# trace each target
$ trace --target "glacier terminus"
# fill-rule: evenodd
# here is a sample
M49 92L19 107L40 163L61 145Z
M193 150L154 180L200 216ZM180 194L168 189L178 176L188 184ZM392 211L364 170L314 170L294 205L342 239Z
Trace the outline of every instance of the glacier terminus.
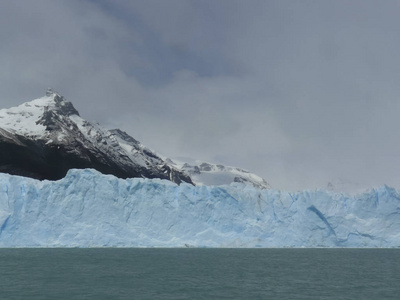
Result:
M73 105L50 88L45 96L9 109L0 109L0 247L400 247L400 194L394 189L387 186L352 195L329 190L311 190L293 193L273 189L265 179L243 169L184 158L165 158L146 147L127 133L119 129L108 130L98 124L84 120Z
M322 190L305 191L293 193L269 189L261 189L241 183L219 186L196 186L187 183L177 184L167 180L135 178L122 179L111 175L105 175L93 169L71 169L65 177L56 181L40 180L8 174L0 174L0 247L400 247L400 194L394 189L386 186L353 196Z

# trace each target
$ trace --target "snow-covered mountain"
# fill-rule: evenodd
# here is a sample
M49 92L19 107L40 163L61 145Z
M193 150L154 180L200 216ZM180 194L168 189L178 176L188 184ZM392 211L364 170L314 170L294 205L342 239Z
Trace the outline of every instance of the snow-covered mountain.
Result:
M107 130L96 124L87 121L80 117L78 112L71 103L55 92L49 89L44 97L23 104L13 108L0 110L0 172L4 172L39 179L49 179L54 180L63 178L70 168L93 168L105 174L112 174L120 178L136 177L168 179L176 183L186 182L192 183L189 176L171 166L153 152L142 145L126 133L120 130Z
M215 185L226 185L235 182L243 183L247 185L251 185L257 188L264 189L270 189L271 187L266 180L250 172L239 168L221 165L222 164L214 164L186 158L174 158L172 159L166 159L167 162L189 175L194 183L197 185L204 185L208 186Z
M219 187L195 186L184 183L180 185L165 180L133 178L124 180L110 175L104 175L94 170L70 170L64 178L58 181L40 181L24 177L0 174L0 247L196 247L400 247L400 192L386 186L353 196L338 194L322 190L306 191L293 193L268 189L259 189L239 183Z
M143 145L125 132L118 129L108 130L95 123L89 122L80 117L78 111L63 97L49 88L44 97L22 104L17 107L0 110L0 172L30 177L38 179L47 179L54 180L63 178L70 168L93 168L105 174L112 174L120 178L137 177L168 179L176 183L186 182L201 185L219 185L239 182L263 189L271 187L263 178L242 169L192 160L170 159L164 159Z

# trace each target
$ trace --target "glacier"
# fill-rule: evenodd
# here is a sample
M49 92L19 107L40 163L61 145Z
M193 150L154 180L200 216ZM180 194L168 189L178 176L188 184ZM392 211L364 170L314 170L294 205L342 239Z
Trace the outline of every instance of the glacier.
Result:
M178 185L169 181L158 179L120 179L110 175L104 175L92 169L71 169L64 178L57 181L43 181L2 173L0 177L0 247L400 247L400 194L395 189L385 186L356 195L348 195L322 190L311 190L292 193L285 191L261 189L239 183L222 186L195 186L184 183Z

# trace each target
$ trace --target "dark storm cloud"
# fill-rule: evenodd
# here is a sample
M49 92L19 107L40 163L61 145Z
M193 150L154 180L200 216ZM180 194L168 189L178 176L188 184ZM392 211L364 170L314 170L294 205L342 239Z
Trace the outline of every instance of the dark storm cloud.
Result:
M0 47L2 107L9 107L42 95L48 86L52 86L74 103L83 117L111 126L119 126L150 147L168 156L188 156L247 168L264 177L275 187L293 189L323 186L330 180L339 177L366 185L389 184L399 186L400 176L398 169L400 144L397 137L400 106L400 7L397 1L209 1L123 1L3 1L0 5Z

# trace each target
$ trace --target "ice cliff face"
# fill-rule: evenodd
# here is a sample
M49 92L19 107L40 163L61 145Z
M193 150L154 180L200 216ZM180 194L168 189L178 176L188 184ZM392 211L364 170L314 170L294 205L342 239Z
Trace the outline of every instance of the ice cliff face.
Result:
M322 190L293 193L256 188L238 183L219 187L195 186L188 184L177 185L169 181L154 179L119 179L110 175L103 175L94 170L69 170L66 177L58 181L39 181L24 177L0 174L0 247L72 247L109 246L132 247L183 247L187 246L206 247L400 247L400 194L392 188L384 187L355 196L347 196Z

